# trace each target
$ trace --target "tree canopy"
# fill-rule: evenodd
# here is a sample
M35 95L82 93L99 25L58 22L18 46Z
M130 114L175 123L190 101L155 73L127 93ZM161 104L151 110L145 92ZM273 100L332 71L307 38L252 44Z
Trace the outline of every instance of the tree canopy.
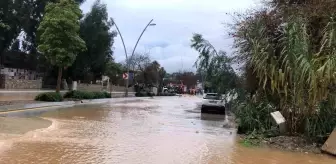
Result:
M12 42L16 40L20 33L24 32L24 37L21 41L22 46L21 48L25 51L36 54L36 50L37 46L36 41L36 35L37 29L43 17L45 10L46 5L50 2L56 2L59 0L33 0L35 1L27 0L2 0L0 3L1 8L0 9L0 55L12 44ZM83 3L85 0L76 0L77 3Z
M62 69L70 66L75 60L78 53L86 49L84 41L80 38L79 33L80 26L79 21L80 16L81 18L81 11L78 4L71 0L62 0L57 3L49 3L46 7L46 11L42 21L38 29L38 33L40 34L38 50L42 53L51 64L56 66L59 68L57 90L59 92L62 73Z
M220 93L226 93L235 88L237 77L231 65L231 59L227 57L226 53L223 51L217 51L215 48L208 40L204 39L202 35L197 33L193 35L191 42L191 47L199 52L199 56L195 64L198 70L198 72L202 72L203 76L205 76L205 83L211 88L215 90Z
M71 76L73 80L78 80L89 79L84 76L93 75L91 80L98 79L105 73L107 66L109 62L113 61L113 47L114 39L117 35L116 31L110 31L114 24L110 19L107 12L106 4L102 4L99 0L97 0L93 5L90 12L86 14L80 24L80 34L81 38L85 41L87 49L78 55L74 64L69 70Z

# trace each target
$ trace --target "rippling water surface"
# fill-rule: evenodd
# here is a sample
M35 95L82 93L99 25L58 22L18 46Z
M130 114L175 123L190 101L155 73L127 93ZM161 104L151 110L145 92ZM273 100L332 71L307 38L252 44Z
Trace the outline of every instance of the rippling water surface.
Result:
M196 97L171 97L167 98L140 99L132 99L122 102L114 100L108 103L101 105L80 106L55 110L43 113L40 117L53 121L49 128L35 130L18 137L0 141L0 163L9 164L26 163L75 164L150 164L295 164L299 163L316 164L329 164L336 163L335 159L326 156L300 153L283 152L269 149L245 148L236 143L235 136L235 130L222 128L224 118L220 116L201 115L195 105L201 100Z

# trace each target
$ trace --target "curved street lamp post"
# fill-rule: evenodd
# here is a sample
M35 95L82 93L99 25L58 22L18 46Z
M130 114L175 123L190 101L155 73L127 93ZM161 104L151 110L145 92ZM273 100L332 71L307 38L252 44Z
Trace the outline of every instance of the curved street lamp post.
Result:
M127 74L129 78L130 64L129 65L130 60L128 59L133 59L132 58L135 52L137 46L141 38L146 30L149 26L154 26L157 24L153 23L152 24L153 20L152 18L150 21L143 30L138 39L134 47L131 55L130 58L128 58L126 47L124 41L124 40L118 27L115 21L113 20L114 23L119 34L120 35L123 46L126 59ZM124 79L126 80L125 89L125 97L128 97L128 91L129 79L127 78L128 79Z

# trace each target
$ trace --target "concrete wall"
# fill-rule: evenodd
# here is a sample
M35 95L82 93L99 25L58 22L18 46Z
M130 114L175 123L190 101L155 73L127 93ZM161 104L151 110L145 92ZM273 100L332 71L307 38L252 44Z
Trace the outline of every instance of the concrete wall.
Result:
M42 87L42 79L34 80L18 79L13 79L5 78L4 81L4 89L41 89Z
M89 84L79 83L81 84L77 84L77 90L88 91L110 91L110 88L106 87L108 86L103 86L100 84ZM115 86L113 84L112 88L112 91L115 92L123 92L125 91L125 87L123 86ZM129 92L134 92L134 88L132 87L130 87L129 90Z
M3 68L0 70L1 74L6 76L6 78L11 79L21 79L32 80L36 80L40 79L40 78L37 73L37 72L30 70L14 68Z
M11 68L4 68L0 69L0 88L5 89L41 89L42 87L42 80L35 71L23 69Z
M77 84L77 90L84 91L101 91L106 90L106 86L103 87L101 84L89 84L79 83L81 84Z

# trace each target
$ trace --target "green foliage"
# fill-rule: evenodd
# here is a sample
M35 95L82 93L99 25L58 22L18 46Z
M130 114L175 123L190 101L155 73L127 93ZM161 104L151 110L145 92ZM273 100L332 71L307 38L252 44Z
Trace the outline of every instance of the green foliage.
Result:
M107 98L111 98L111 94L107 92L93 92L93 96L94 94L93 98L96 99Z
M48 61L52 64L62 68L70 66L75 60L78 52L82 51L86 49L84 41L80 38L79 33L80 26L79 24L79 20L81 16L81 11L78 4L71 0L62 0L57 3L49 3L46 7L45 14L41 23L38 29L38 33L40 34L38 50L44 54Z
M326 102L322 102L319 106L319 112L314 114L313 116L307 119L306 134L310 139L319 143L324 143L327 139L336 126L336 110L335 106L331 102L333 101L324 101Z
M122 65L120 63L116 63L113 61L108 61L106 66L105 75L109 77L111 82L113 83L111 84L117 84L119 80L120 82L122 79L122 74L124 70L123 69Z
M22 21L24 21L24 15L26 11L28 8L27 4L24 4L24 0L14 0L16 1L10 0L1 0L0 3L0 51L0 55L9 47L14 39L16 39L19 34L21 30L22 25Z
M47 92L49 93L44 93L38 94L35 98L36 101L42 101L55 102L59 102L63 100L63 98L61 94L56 92Z
M218 53L214 47L210 42L205 39L204 39L202 35L197 33L195 34L194 34L192 39L191 42L191 47L193 48L200 53L198 59L195 64L197 67L202 68L208 68L211 61L211 58L215 56L218 56Z
M236 116L238 119L238 132L240 133L249 134L253 132L254 132L261 134L273 133L274 129L271 116L270 117L270 113L275 111L275 107L271 104L268 102L264 101L260 102L247 101L242 103L236 104L239 105L235 107L235 111L234 112Z
M233 90L236 86L237 76L234 71L231 65L231 59L227 57L225 52L221 51L217 51L210 42L203 38L202 34L194 34L191 42L191 47L198 51L199 55L198 59L195 64L199 71L205 74L205 79L206 83L216 90L216 92L221 93L227 93Z
M77 91L71 91L67 92L64 96L64 98L79 99L98 99L107 98L111 98L111 94L107 92L95 92L83 91L79 91L75 90Z
M146 69L142 72L143 78L143 83L150 85L155 85L159 83L160 79L160 73L159 75L161 67L159 63L156 61L154 61L149 64L149 65L144 68Z
M152 85L156 85L161 83L162 82L162 78L160 78L160 75L164 74L164 70L157 61L151 61L149 54L150 53L135 53L133 57L129 59L128 58L129 65L131 70L136 70L138 71L136 75L134 77L134 81L140 84Z
M162 90L164 83L164 79L167 74L166 69L165 71L164 67L161 67L159 70L158 75L159 79L158 82L159 80L158 92L162 92Z
M72 79L77 80L82 80L87 79L91 81L92 80L98 79L109 71L111 62L114 62L112 57L113 53L112 48L114 43L114 39L117 35L117 33L111 30L114 24L113 21L109 20L106 4L102 4L100 0L97 0L92 7L90 12L85 15L83 19L80 23L80 35L86 43L87 50L82 52L78 55L74 64L69 70ZM92 75L94 77L88 77L88 75Z
M241 144L246 147L255 147L260 146L262 139L263 141L263 136L255 131L253 131L241 140L240 143Z
M138 97L152 97L156 95L152 92L146 91L141 90L143 91L137 92L136 92L135 96Z
M8 26L8 25L4 23L0 20L0 29L1 27L4 31L9 30L10 30L10 26Z
M78 53L86 49L85 43L79 36L79 20L81 16L81 11L78 4L72 0L62 0L57 3L49 3L46 7L45 14L42 21L39 26L38 30L39 36L39 43L38 50L43 54L47 61L53 65L58 67L58 74L56 91L59 92L61 83L62 73L63 68L66 68L72 65L75 60Z
M176 96L176 94L174 93L159 93L158 96Z
M137 97L147 97L148 96L148 92L142 91L138 92L136 92L135 95Z
M57 0L1 0L0 3L1 8L0 9L0 53L4 52L4 50L8 50L13 42L17 38L21 31L25 32L25 36L20 38L21 47L20 48L28 54L31 55L32 60L37 60L41 58L41 57L37 51L37 42L36 44L37 29L43 17L45 12L45 8L48 3L59 1ZM79 3L83 3L84 0L75 0ZM38 66L46 64L39 61Z
M257 102L262 101L268 102L280 109L287 121L289 132L293 134L299 133L304 134L313 139L322 141L335 126L334 120L328 116L332 116L335 108L334 88L336 80L335 76L336 68L335 48L336 44L336 22L334 18L336 5L334 2L326 0L316 1L312 1L308 0L303 3L281 2L277 0L273 0L270 7L269 4L263 9L240 15L234 20L238 20L234 26L232 35L235 40L235 48L237 48L235 59L240 63L244 63L246 69L244 73L246 82L250 93L255 95ZM328 105L321 105L326 101Z

